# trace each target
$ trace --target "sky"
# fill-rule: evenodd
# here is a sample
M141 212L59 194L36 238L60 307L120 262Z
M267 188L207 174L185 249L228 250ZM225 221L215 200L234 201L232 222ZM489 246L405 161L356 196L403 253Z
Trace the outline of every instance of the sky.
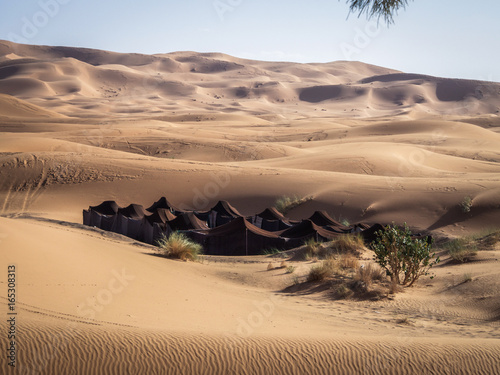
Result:
M328 62L340 60L354 60L408 72L426 74L443 77L475 79L500 82L500 0L467 1L463 0L416 0L394 17L394 24L387 28L383 20L368 20L365 15L349 14L349 7L345 0L186 0L182 1L160 0L123 0L119 1L93 0L31 0L13 1L1 0L0 5L0 39L29 44L86 47L114 51L152 54L179 51L220 52L239 57L261 60L302 62Z

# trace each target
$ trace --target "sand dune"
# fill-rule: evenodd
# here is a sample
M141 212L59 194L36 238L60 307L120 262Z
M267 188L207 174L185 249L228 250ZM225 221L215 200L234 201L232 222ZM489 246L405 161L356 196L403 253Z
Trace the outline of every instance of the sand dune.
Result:
M2 373L289 373L440 373L495 373L500 366L499 321L498 245L480 250L473 262L456 265L444 251L433 280L424 278L403 293L380 300L337 300L328 288L313 285L301 292L293 291L294 278L304 280L314 261L287 261L296 268L293 275L278 267L268 271L268 263L281 264L281 259L265 256L226 258L208 256L198 263L185 263L158 257L153 247L81 224L83 208L111 199L124 206L132 202L148 206L164 195L175 205L201 212L226 199L246 216L273 205L282 194L312 198L287 214L293 219L308 217L316 210L326 210L334 219L368 223L407 223L416 231L432 234L438 241L496 228L500 219L500 84L410 74L358 62L343 61L321 64L252 61L217 53L178 52L154 55L126 54L79 48L20 45L0 40L0 264L4 286L8 264L15 264L18 271L18 372L6 366L6 356L1 356ZM6 312L8 288L1 288L0 301ZM471 209L466 213L459 204L469 197ZM372 262L369 251L358 259L363 263ZM0 347L5 354L8 342L2 337ZM5 333L6 319L0 325Z

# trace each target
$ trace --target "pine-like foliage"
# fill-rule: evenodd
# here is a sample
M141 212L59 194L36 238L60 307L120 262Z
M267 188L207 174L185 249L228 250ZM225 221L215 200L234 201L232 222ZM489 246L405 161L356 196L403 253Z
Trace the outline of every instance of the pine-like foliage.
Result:
M375 17L379 19L380 17L384 18L385 22L389 24L393 23L393 16L398 10L403 9L407 6L410 0L348 0L347 3L350 4L350 11L356 13L360 14L366 13L369 18Z

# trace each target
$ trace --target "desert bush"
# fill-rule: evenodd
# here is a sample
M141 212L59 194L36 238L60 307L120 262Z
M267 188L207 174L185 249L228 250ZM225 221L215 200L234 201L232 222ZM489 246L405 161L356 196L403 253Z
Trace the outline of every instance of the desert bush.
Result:
M270 271L270 270L274 270L274 267L272 263L269 263L267 267L267 270Z
M370 263L358 268L355 276L355 280L359 280L363 282L366 286L370 286L374 281L383 281L387 279L386 272L377 265Z
M392 282L398 284L411 286L417 281L420 276L427 275L430 268L440 261L439 257L435 258L435 253L431 253L432 244L422 239L412 238L412 234L405 222L403 229L394 224L386 226L385 229L377 232L377 239L370 244L371 249L375 252L375 260L381 267L385 269Z
M467 213L468 213L471 211L472 203L472 199L470 196L466 196L461 202L460 204L459 204L462 211L462 212Z
M353 253L355 254L365 247L364 241L360 234L348 233L350 234L343 234L338 236L328 244L329 248L333 251L340 253Z
M175 232L168 236L164 236L157 241L160 253L164 256L170 258L178 259L186 261L189 260L196 260L202 251L202 246L199 244L194 242L187 237L183 233Z
M463 263L468 261L477 254L477 247L473 240L467 237L455 239L443 245L443 248L448 251L450 258L458 262Z
M322 281L332 276L338 268L337 262L333 259L326 259L318 265L311 267L310 271L307 278L307 281L312 282Z
M351 254L341 254L338 259L338 261L340 265L343 269L357 269L359 266L359 262L358 258Z
M271 248L264 249L262 252L263 255L272 255L277 254L283 251L275 247L271 247Z
M296 268L295 266L291 265L290 265L286 267L286 273L289 273L290 274L294 272Z
M324 250L323 245L321 242L317 242L314 238L310 238L304 242L305 247L304 254L304 259L308 260L314 257L318 257L323 251Z
M463 276L463 280L462 283L472 282L471 281L473 280L472 276L473 275L469 273L465 273Z
M305 197L301 198L295 195L293 196L283 196L277 199L275 203L275 207L280 213L285 214L287 213L294 208L310 200L312 200L312 197Z
M354 294L354 291L346 285L344 284L340 284L335 290L335 294L337 298L342 299L346 299L350 297Z

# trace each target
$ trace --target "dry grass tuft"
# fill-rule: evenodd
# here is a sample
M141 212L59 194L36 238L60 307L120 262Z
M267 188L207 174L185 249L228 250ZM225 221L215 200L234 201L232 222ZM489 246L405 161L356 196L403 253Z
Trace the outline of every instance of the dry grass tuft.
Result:
M381 282L387 280L386 272L381 268L377 265L372 263L368 263L368 264L360 266L357 270L357 272L355 276L355 280L361 281L368 287L372 285L376 281Z
M274 269L273 263L269 263L267 267L268 272L269 271Z
M308 201L312 200L312 197L303 197L301 198L295 195L293 196L283 196L277 199L276 203L275 201L275 206L278 211L283 214L287 213L294 208Z
M325 260L318 265L311 267L310 271L306 280L310 282L315 282L322 281L332 276L336 273L340 272L338 263L335 259L331 258Z
M335 290L335 294L338 299L346 299L351 297L354 295L354 291L345 284L340 284Z
M304 251L303 256L305 260L308 260L312 258L316 258L323 254L325 249L322 243L318 242L312 238L311 238L304 242L305 247Z
M362 237L358 234L344 234L339 236L332 241L328 245L329 249L333 252L342 253L347 253L358 254L361 250L365 248L365 245Z
M359 266L359 262L358 258L351 254L341 254L338 259L340 266L344 269L357 269Z
M202 251L202 246L199 244L194 242L187 237L183 233L175 232L168 237L164 236L157 242L159 249L160 253L164 256L169 258L178 259L185 261L190 260L192 261L197 260Z

